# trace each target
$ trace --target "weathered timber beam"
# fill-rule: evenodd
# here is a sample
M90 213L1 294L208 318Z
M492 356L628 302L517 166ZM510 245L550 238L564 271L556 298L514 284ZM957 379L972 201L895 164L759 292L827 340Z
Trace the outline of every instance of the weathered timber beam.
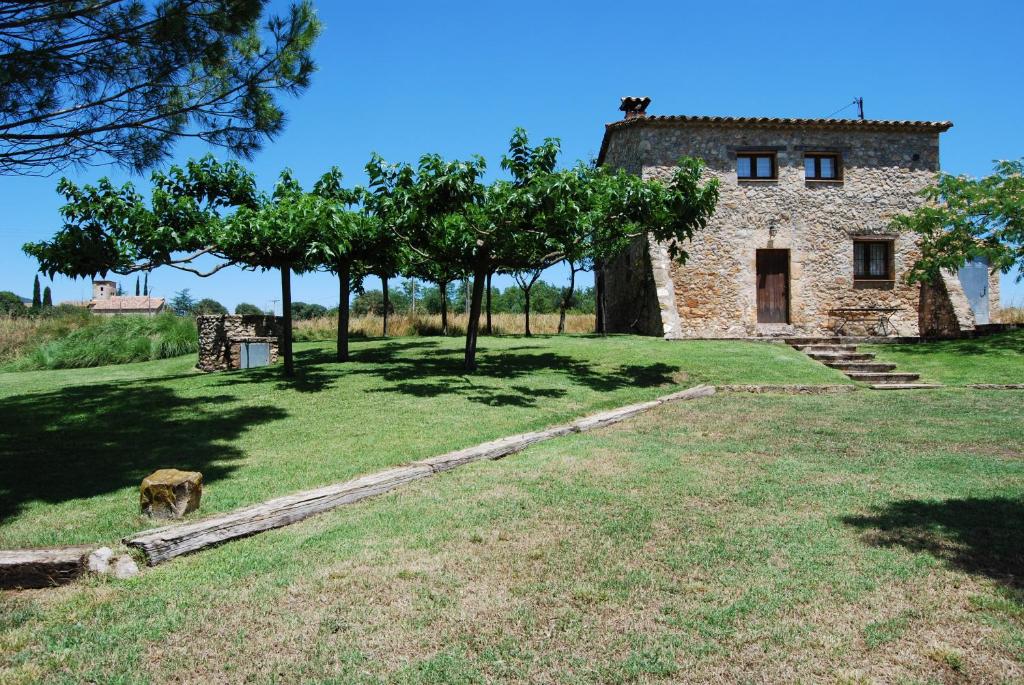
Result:
M124 539L125 544L142 549L146 556L148 565L152 566L175 557L234 539L290 524L332 509L383 493L410 482L480 460L494 460L522 450L533 444L570 433L587 431L614 424L662 404L708 396L716 393L713 386L697 386L655 400L626 406L592 415L576 421L544 430L510 436L355 479L344 483L297 493L190 523L171 525L146 531Z
M0 588L9 589L19 589L48 587L69 582L81 574L85 567L85 558L92 549L88 547L68 547L55 549L35 549L0 551Z

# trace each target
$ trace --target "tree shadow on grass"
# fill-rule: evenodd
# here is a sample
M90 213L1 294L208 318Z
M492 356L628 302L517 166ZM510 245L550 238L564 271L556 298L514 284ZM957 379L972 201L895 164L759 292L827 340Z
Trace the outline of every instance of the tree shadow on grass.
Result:
M994 497L986 499L973 498L938 501L904 500L879 507L871 514L845 517L844 523L864 531L865 542L882 547L901 546L913 552L927 552L954 568L993 579L1013 591L1019 602L1024 597L1024 500Z
M906 344L899 345L899 352L909 355L929 355L940 353L963 355L981 355L995 353L1002 355L1008 353L1017 353L1024 361L1024 331L1014 331L973 338L967 338Z
M563 397L569 393L565 388L547 388L524 382L492 386L478 382L485 379L508 381L544 380L537 375L563 376L573 384L600 392L609 392L628 387L648 388L675 384L678 368L662 363L621 365L613 370L602 370L587 362L570 356L527 347L522 349L505 349L481 354L477 360L477 370L469 375L462 368L462 355L443 350L430 350L414 357L393 357L376 365L354 369L351 373L375 376L382 382L370 392L398 393L422 397L436 397L448 395L460 395L472 401L492 406L532 407L541 398Z
M333 350L326 348L307 349L295 353L295 376L290 379L282 378L279 366L222 373L218 383L224 387L244 383L272 384L279 389L289 389L301 392L319 392L336 385L347 377L368 376L376 380L366 392L395 393L424 398L458 395L489 406L532 407L541 398L558 398L569 393L563 388L547 388L523 382L495 386L480 382L492 379L506 381L527 380L544 382L540 374L566 377L571 383L599 392L609 392L628 387L646 388L673 385L680 382L679 368L662 363L638 364L623 364L613 369L603 369L578 358L526 345L479 352L477 360L478 370L470 374L463 369L462 349L442 348L436 340L389 341L352 352L350 362L338 363Z
M237 398L224 395L182 397L169 388L149 382L109 383L67 387L52 392L23 395L0 399L0 521L15 515L30 501L54 503L100 495L139 484L142 478L155 469L167 467L201 471L207 483L225 476L237 468L231 463L244 455L230 442L253 426L284 418L287 412L272 406L237 406Z

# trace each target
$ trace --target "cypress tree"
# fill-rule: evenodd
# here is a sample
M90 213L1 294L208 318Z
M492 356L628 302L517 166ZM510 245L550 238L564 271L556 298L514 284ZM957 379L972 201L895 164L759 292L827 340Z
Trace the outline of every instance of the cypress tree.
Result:
M148 281L148 270L144 275L144 281L143 290L142 294L145 296L149 296Z
M140 283L138 275L136 279L135 290L135 295L138 296L140 295Z
M34 279L33 291L32 300L32 309L37 309L41 308L40 284L39 279L37 274Z
M53 306L51 288L48 286L46 286L43 292L42 303L43 308L50 308Z

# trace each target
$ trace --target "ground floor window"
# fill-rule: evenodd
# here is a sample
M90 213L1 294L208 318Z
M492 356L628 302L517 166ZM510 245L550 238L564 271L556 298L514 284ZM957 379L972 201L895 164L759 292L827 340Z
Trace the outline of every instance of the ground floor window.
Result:
M893 240L854 240L854 280L894 280L893 249Z

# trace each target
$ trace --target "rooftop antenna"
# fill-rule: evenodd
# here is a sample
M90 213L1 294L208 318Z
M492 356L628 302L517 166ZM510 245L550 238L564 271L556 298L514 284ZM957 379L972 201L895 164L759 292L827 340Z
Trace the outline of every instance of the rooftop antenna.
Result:
M865 118L864 113L863 101L863 97L857 97L854 101L858 107L858 112L859 118L862 122Z

